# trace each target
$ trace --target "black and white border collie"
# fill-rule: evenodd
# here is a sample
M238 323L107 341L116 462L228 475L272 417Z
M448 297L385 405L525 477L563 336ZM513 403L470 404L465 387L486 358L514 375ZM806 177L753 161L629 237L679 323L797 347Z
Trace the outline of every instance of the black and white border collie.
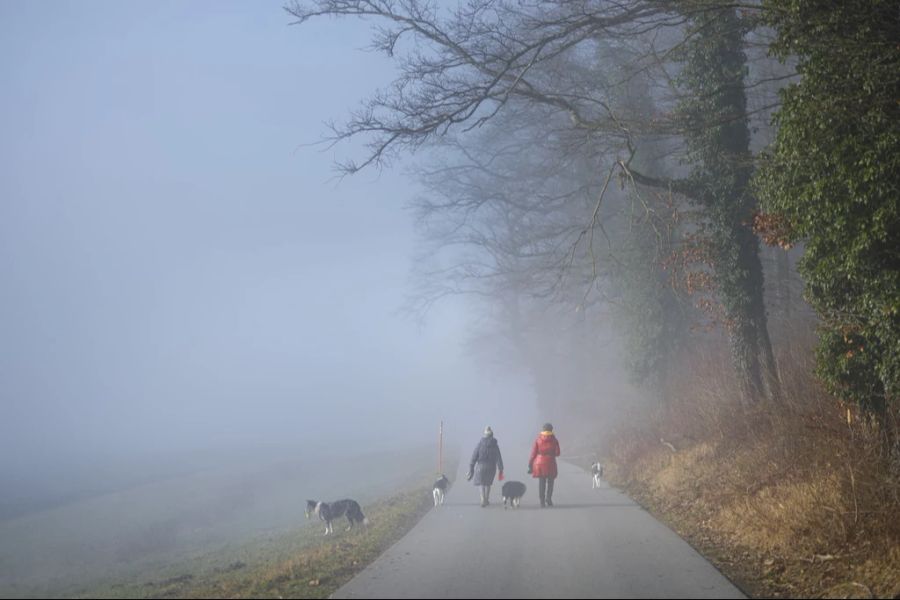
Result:
M346 515L350 523L346 531L350 531L355 523L361 523L368 527L369 521L362 513L360 505L356 501L349 499L344 499L332 503L318 502L314 500L307 500L306 516L309 520L313 513L326 523L325 536L333 532L333 520Z
M507 509L507 501L512 508L518 508L520 504L521 498L525 495L526 487L524 483L517 481L506 481L502 487L502 496L504 503L504 509Z
M433 492L434 506L443 505L445 496L450 484L449 479L443 474L435 481L433 487Z
M596 462L591 465L592 483L592 489L597 489L601 487L601 480L603 473L603 466L598 462Z

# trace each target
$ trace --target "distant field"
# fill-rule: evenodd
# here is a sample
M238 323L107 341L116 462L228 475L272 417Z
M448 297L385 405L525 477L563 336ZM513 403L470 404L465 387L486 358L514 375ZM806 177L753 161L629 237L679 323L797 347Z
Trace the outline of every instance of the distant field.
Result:
M327 598L405 534L432 506L430 495L431 477L430 473L403 491L362 507L371 522L369 527L346 532L343 518L335 527L335 534L324 537L320 521L280 533L262 534L241 543L231 544L164 567L140 572L127 577L111 578L72 588L64 595L80 598Z
M279 560L316 539L311 528L321 526L304 521L305 498L330 499L351 495L367 506L398 491L420 488L433 472L433 451L424 447L401 451L381 452L360 456L317 460L310 457L263 461L185 475L97 497L0 523L0 597L72 596L105 590L108 595L152 595L143 584L153 587L170 580L183 585L201 573L220 575L240 571L246 566Z

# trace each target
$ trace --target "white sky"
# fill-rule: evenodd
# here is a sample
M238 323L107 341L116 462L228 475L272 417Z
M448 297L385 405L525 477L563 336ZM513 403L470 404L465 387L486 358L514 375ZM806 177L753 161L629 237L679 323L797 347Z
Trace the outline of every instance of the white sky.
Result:
M119 457L174 449L261 442L343 443L352 438L368 443L392 438L431 439L435 420L449 412L482 423L516 392L461 356L467 321L462 301L441 306L423 328L395 314L407 292L415 237L410 216L401 209L414 191L394 172L364 174L339 183L332 180L333 158L355 153L351 146L326 151L301 145L321 138L326 119L341 119L366 94L389 81L393 72L386 59L362 52L368 30L359 23L324 21L293 28L281 2L214 2L0 2L0 415L0 472L112 455Z

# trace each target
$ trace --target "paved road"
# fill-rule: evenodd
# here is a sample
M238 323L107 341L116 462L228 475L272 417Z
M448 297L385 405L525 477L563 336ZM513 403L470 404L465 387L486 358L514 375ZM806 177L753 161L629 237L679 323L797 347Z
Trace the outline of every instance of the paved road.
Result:
M539 509L536 483L523 473L507 474L525 482L529 489L519 510L503 510L496 483L492 493L492 506L480 508L477 488L466 482L460 472L444 506L434 509L407 535L335 594L334 598L744 598L743 594L678 536L620 492L608 487L592 490L588 473L562 461L554 498L555 508Z

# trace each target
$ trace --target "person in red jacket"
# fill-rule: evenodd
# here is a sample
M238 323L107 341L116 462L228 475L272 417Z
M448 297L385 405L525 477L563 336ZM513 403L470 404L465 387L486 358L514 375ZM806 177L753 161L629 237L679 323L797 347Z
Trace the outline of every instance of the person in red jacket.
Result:
M560 446L553 432L553 425L545 422L541 432L533 444L528 467L528 473L539 480L539 490L541 507L553 507L552 498L555 479L558 473L556 459L560 454Z

